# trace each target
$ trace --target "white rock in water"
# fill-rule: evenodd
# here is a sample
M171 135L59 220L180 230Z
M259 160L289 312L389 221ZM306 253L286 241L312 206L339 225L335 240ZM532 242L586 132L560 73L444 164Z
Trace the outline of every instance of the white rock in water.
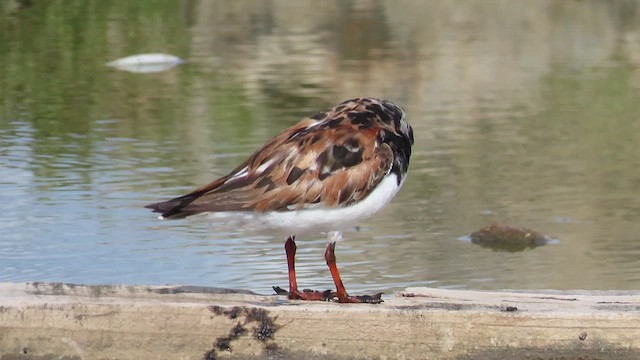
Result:
M165 71L184 62L184 60L176 56L167 54L157 53L151 53L147 54L142 54L134 55L114 60L107 63L106 66L114 67L118 69L135 73L152 73Z

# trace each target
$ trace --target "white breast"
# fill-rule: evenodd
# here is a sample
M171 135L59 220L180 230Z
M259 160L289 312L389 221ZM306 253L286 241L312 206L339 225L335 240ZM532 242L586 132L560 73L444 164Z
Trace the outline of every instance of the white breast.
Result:
M329 209L323 208L276 212L260 213L248 212L224 213L226 212L210 213L206 216L216 222L224 222L229 226L241 226L250 231L275 230L288 234L294 234L298 235L303 233L341 230L350 226L355 226L358 221L368 218L384 207L397 193L402 184L398 185L396 174L389 173L369 195L362 200L352 205L346 207Z

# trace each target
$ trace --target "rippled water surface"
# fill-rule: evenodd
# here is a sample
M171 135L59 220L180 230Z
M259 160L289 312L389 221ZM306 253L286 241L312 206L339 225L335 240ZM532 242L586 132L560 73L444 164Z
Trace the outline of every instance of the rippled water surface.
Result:
M637 2L539 1L525 4L497 1L433 2L391 1L275 2L232 1L109 2L105 1L41 2L24 8L17 0L4 3L0 19L0 215L0 281L57 281L82 283L185 284L240 288L271 294L271 285L286 286L286 264L282 237L238 231L220 232L202 219L160 221L142 206L181 194L226 173L267 139L300 119L348 98L366 95L391 99L406 109L416 137L409 178L395 200L372 219L354 225L336 251L347 288L354 292L383 291L388 293L411 286L487 289L639 289L640 281L640 7ZM495 221L527 227L560 240L555 244L515 253L492 251L456 239ZM302 286L325 289L333 286L324 262L325 235L315 234L298 240L298 276ZM155 52L174 54L187 63L161 73L137 74L106 67L105 62L128 55Z

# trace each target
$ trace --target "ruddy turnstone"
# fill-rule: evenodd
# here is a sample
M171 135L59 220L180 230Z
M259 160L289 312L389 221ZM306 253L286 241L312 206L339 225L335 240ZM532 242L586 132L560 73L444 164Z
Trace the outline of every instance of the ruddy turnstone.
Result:
M285 230L289 235L285 243L289 278L289 292L274 286L277 293L287 293L290 299L315 300L328 300L335 299L339 302L381 303L381 293L370 296L351 296L346 292L336 265L335 244L341 237L340 230L372 215L385 206L399 190L406 178L413 141L413 132L402 109L389 101L370 98L357 98L345 101L330 109L305 119L276 136L256 151L245 161L228 174L183 196L145 206L160 214L163 219L175 219L205 213L219 219L242 219L242 224L251 228ZM310 231L328 231L328 243L325 253L325 259L336 287L336 292L298 291L294 263L296 250L295 235Z

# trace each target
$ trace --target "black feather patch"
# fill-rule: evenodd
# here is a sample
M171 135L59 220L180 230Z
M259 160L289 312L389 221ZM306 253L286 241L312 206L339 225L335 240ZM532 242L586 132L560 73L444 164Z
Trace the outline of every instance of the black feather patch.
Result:
M160 213L163 218L175 218L173 219L184 218L190 214L182 213L181 211L184 207L192 202L202 194L196 193L194 194L190 194L167 201L146 205L145 208L153 209L153 212Z
M287 184L290 185L300 178L300 177L304 172L304 170L298 167L293 167L293 168L290 172L286 180Z
M363 161L362 157L363 149L358 146L357 142L353 141L353 142L346 143L343 145L338 145L334 146L332 151L332 155L335 160L335 162L345 168L354 166Z

